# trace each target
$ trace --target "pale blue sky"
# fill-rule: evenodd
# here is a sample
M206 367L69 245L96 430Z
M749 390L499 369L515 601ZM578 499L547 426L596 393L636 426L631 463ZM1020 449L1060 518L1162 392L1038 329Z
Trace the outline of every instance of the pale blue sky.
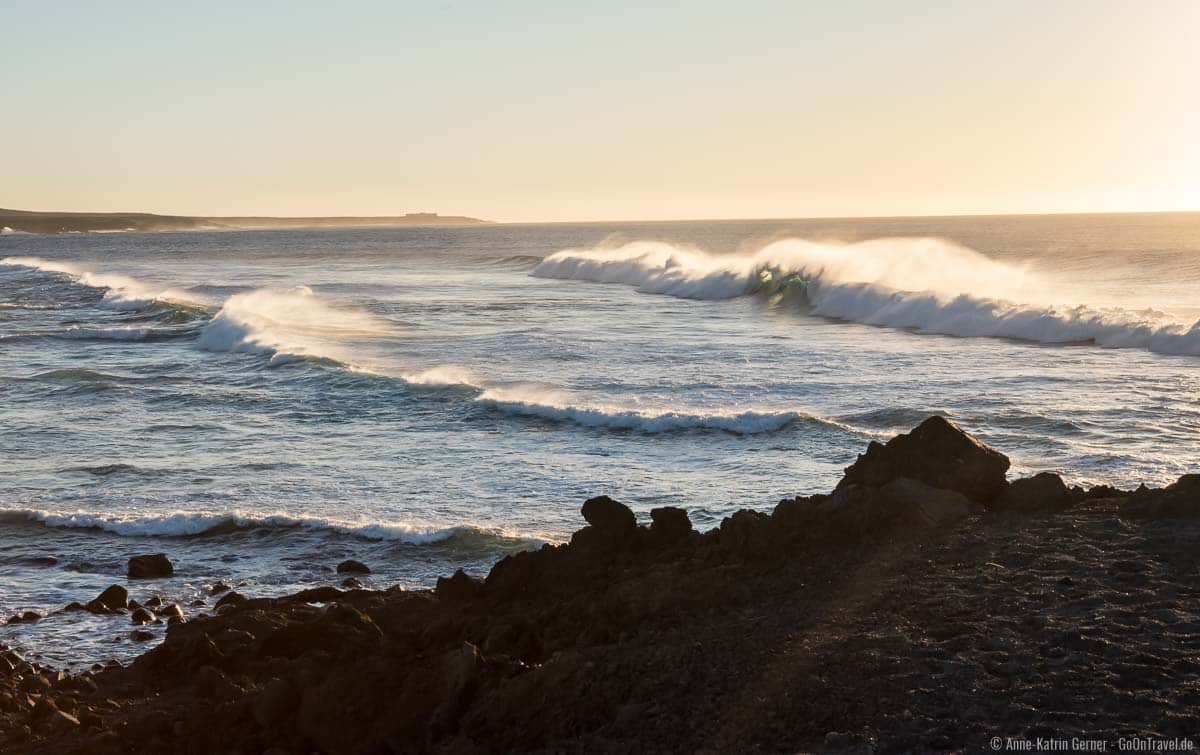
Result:
M774 2L642 4L352 2L303 3L54 3L1 0L0 67L6 74L0 121L0 206L35 209L134 210L196 214L392 214L426 209L502 220L751 217L1200 208L1200 3L1187 0L1147 2Z

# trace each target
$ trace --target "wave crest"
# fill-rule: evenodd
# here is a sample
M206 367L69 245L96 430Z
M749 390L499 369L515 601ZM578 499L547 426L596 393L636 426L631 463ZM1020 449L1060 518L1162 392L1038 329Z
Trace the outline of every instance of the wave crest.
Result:
M176 288L165 288L120 274L96 272L74 263L33 257L6 257L0 260L0 265L23 267L41 272L66 275L83 286L104 290L103 307L120 311L135 311L145 309L159 303L173 304L196 308L210 307L211 302L190 292Z
M218 312L202 329L197 344L200 348L211 351L236 352L269 355L275 363L311 357L330 359L342 363L350 363L350 350L346 342L351 339L382 336L390 333L391 329L387 323L364 310L336 307L324 301L305 285L288 290L260 289L234 295L227 299Z
M894 238L847 244L818 243L793 239L775 242L752 254L718 255L667 243L639 241L621 246L563 250L543 260L530 274L539 277L632 285L640 292L714 301L754 294L794 298L816 315L873 325L916 330L923 333L967 337L997 337L1053 344L1090 343L1109 348L1138 348L1165 354L1200 356L1200 322L1191 325L1174 321L1160 312L1056 303L1065 287L1022 267L993 260L975 251L939 240Z
M59 513L33 509L0 509L0 523L17 524L39 524L53 528L86 529L98 530L124 537L210 537L257 530L291 531L300 530L338 534L373 541L392 541L417 545L438 543L456 538L491 538L501 541L540 543L541 539L527 537L497 529L478 527L470 525L430 526L391 522L363 523L316 517L300 517L281 513L268 515L251 515L240 512L177 512L146 516L101 514L90 512L69 512Z

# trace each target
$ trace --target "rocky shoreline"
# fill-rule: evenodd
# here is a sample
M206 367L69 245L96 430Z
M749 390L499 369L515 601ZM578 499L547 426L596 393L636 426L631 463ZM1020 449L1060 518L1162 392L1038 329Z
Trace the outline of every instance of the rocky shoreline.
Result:
M872 443L830 494L784 499L770 515L743 509L707 533L695 532L684 509L660 507L642 527L627 507L603 495L583 503L584 526L567 543L506 557L482 580L457 571L430 590L362 590L353 580L272 600L221 590L214 614L189 619L180 606L131 605L122 585L72 609L169 623L164 642L132 663L70 674L31 665L9 650L0 655L0 752L119 753L167 748L187 753L584 752L883 752L988 750L991 738L1082 737L1116 742L1120 736L1200 738L1200 723L1192 713L1200 702L1200 475L1188 475L1164 489L1070 488L1054 473L1008 482L1008 459L944 419L934 417L886 444ZM343 563L347 576L367 566Z

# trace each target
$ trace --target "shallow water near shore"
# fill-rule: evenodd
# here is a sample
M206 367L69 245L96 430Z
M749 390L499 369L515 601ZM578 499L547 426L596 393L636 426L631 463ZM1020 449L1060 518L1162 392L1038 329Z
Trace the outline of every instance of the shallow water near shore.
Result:
M480 573L504 553L563 538L579 526L579 503L588 496L609 492L643 516L654 506L682 505L702 530L741 507L769 510L781 497L828 490L868 442L907 429L931 413L944 413L1014 459L1014 474L1053 469L1075 483L1162 484L1191 469L1200 429L1200 307L1200 214L1102 216L518 226L2 237L0 250L0 612L47 612L122 581L128 556L166 551L176 563L176 577L130 586L138 601L156 593L190 607L219 580L258 596L340 581L333 566L351 556L372 566L371 585L426 586L459 566ZM57 614L38 623L0 627L0 641L32 649L54 665L127 657L141 651L121 619Z

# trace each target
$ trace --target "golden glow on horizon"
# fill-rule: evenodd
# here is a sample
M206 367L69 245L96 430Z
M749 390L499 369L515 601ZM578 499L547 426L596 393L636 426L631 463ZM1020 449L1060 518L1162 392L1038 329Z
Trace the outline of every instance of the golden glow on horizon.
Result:
M210 19L183 26L170 8L141 13L84 11L87 20L64 30L37 5L0 10L0 25L25 30L0 49L0 65L16 73L0 126L5 181L0 181L0 208L258 216L396 215L426 211L504 221L634 220L1200 210L1200 44L1200 2L1170 0L1146 6L1100 0L898 7L864 1L834 7L763 3L761 9L696 4L682 26L678 10L614 5L601 12L548 6L501 12L395 8L368 1L361 16L304 6L286 21L250 18L218 3Z

